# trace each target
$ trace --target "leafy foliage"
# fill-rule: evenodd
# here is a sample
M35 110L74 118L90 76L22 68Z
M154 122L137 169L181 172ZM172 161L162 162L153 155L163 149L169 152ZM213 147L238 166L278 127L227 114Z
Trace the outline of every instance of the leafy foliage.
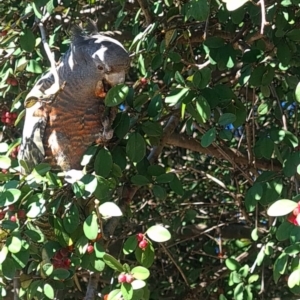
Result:
M0 299L10 295L13 281L19 285L17 298L26 299L95 299L93 282L97 282L97 295L105 299L248 299L292 298L300 294L299 254L300 250L299 177L300 173L299 122L299 46L300 38L298 1L261 1L257 3L245 0L137 1L57 1L49 0L19 1L3 0L0 4L0 108L1 112L0 177ZM50 66L40 28L45 29L47 42L57 61L69 49L70 31L74 24L86 24L87 17L98 18L99 30L120 40L133 56L126 84L118 85L109 90L105 99L106 106L119 108L114 124L114 139L104 147L91 145L81 160L82 170L70 170L64 174L55 172L46 162L36 166L28 176L20 176L20 166L26 170L25 162L17 160L24 115L24 100L34 83Z

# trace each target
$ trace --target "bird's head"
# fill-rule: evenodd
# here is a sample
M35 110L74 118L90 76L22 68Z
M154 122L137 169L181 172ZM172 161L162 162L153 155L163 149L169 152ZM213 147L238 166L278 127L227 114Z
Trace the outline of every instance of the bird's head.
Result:
M130 65L130 58L128 53L120 42L113 38L96 33L89 35L84 35L82 32L74 30L71 47L71 55L69 58L69 65L73 64L79 67L84 78L82 79L89 78L90 82L95 81L97 82L102 81L106 93L109 88L125 81L125 77Z

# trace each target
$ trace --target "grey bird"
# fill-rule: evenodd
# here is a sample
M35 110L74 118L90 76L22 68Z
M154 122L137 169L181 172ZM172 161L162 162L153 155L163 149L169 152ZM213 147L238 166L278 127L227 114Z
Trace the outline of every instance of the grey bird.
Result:
M60 90L56 93L49 96L46 92L54 83L54 76L50 71L40 78L25 99L25 119L21 146L18 158L20 162L25 161L29 170L41 162L49 162L54 169L66 171L72 169L81 169L80 163L83 155L87 148L93 143L103 144L112 138L113 132L111 126L116 114L117 108L112 108L107 112L104 102L106 93L109 88L125 81L125 76L130 64L129 55L121 43L114 39L95 32L88 35L84 34L82 29L76 27L73 32L70 48L61 59L57 67Z

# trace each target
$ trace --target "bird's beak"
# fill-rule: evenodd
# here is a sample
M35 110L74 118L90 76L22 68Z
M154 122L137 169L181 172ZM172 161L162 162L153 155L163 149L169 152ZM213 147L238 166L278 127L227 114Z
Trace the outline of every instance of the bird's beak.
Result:
M126 76L125 70L117 73L105 74L104 79L105 77L105 82L111 87L112 87L118 84L126 82L125 81L125 74Z

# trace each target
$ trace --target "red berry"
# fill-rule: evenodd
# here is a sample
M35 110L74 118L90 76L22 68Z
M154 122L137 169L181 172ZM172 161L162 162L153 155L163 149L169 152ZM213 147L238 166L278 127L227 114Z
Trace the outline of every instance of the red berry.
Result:
M71 262L72 261L68 258L64 260L63 263L63 268L68 269L69 269Z
M289 222L297 226L299 225L296 217L294 214L290 214L287 219L288 221Z
M18 115L16 112L12 112L14 113L11 113L11 118L15 120L17 119Z
M7 118L11 118L11 113L9 112L5 112L5 117Z
M141 84L145 85L146 83L147 85L148 81L146 78L141 78L140 80Z
M0 32L0 36L6 36L8 32L7 30L4 30Z
M17 221L17 219L15 215L13 215L10 217L10 221L15 222Z
M13 204L8 206L8 210L12 212L15 211L15 205Z
M11 82L10 85L15 86L19 85L18 84L18 82L14 77L12 80L11 78Z
M22 219L26 218L26 214L25 210L22 209L18 211L17 215L19 219Z
M6 118L5 117L1 117L1 122L4 123L6 122Z
M59 250L59 254L60 253L62 257L67 257L69 254L69 250L66 248L62 248Z
M0 213L0 220L4 219L4 218L6 214L6 212L2 211Z
M88 245L87 249L87 253L90 254L94 252L94 246L92 245Z
M297 216L299 213L299 209L297 206L293 211L294 216Z
M6 118L5 121L6 124L11 124L12 122L13 121L9 118Z
M132 283L133 280L134 282L134 278L131 274L127 274L125 275L126 277L126 282L128 283Z
M144 241L143 239L140 243L139 241L139 249L140 247L143 251L148 245L148 241L144 239Z
M118 281L119 283L123 283L126 282L126 277L125 273L121 273L118 277Z
M143 233L139 233L137 234L136 235L137 241L140 242L144 239L144 234Z

